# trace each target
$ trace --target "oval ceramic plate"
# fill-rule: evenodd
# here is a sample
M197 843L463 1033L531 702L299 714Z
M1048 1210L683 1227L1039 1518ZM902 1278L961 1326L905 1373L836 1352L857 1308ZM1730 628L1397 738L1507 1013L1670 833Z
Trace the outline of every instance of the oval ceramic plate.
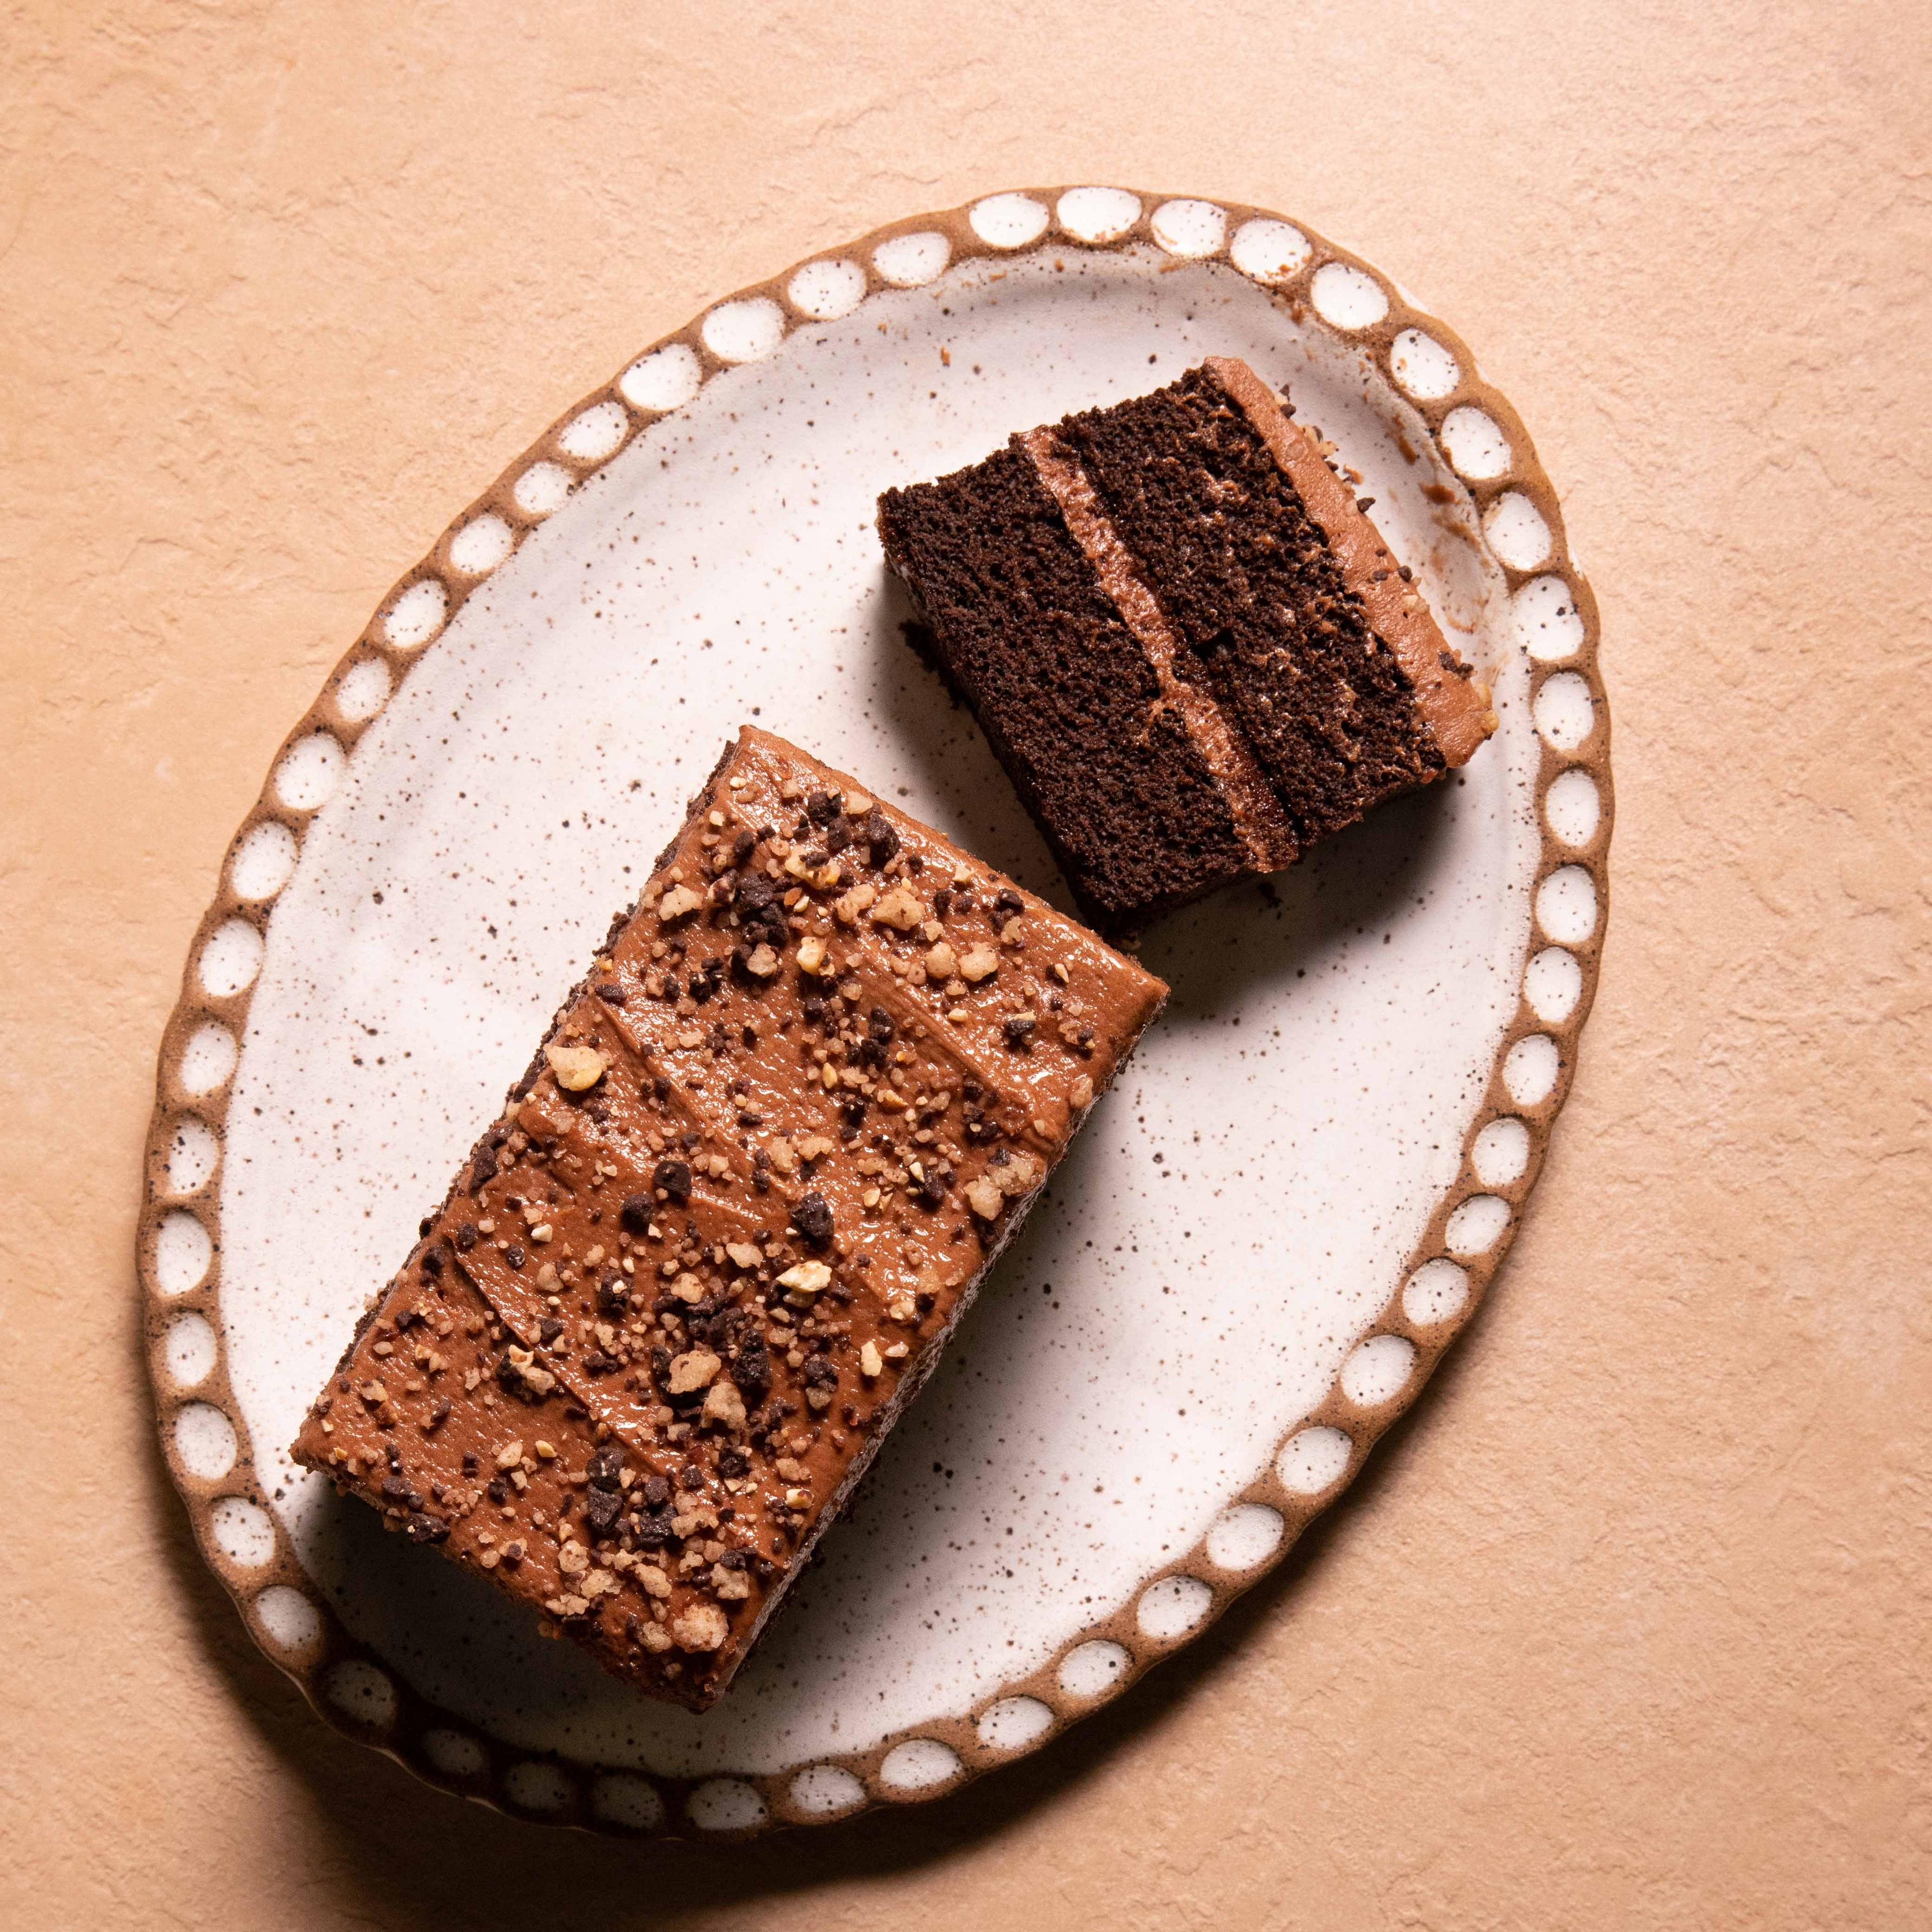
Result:
M1044 1742L1199 1632L1337 1493L1476 1306L1517 1224L1568 1082L1597 968L1611 804L1593 608L1524 430L1456 338L1366 266L1278 216L1203 201L1085 188L1004 195L876 232L713 308L561 419L398 584L280 754L198 935L163 1049L140 1252L163 1439L204 1550L263 1646L331 1720L446 1786L538 1818L630 1830L734 1833L932 1793ZM304 1406L616 908L628 903L726 736L755 716L1065 904L1051 861L975 728L907 646L872 524L877 492L975 460L1015 430L1151 388L1214 352L1243 356L1332 440L1440 618L1493 686L1502 728L1462 774L1382 810L1268 888L1232 890L1168 920L1142 949L1174 994L807 1579L722 1706L702 1718L642 1700L465 1572L408 1547L286 1456Z

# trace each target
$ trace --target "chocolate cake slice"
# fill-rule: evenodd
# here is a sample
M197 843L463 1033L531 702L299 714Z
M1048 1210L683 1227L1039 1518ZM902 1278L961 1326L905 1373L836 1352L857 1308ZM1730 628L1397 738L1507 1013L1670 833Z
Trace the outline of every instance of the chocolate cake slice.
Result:
M311 1408L292 1454L381 1512L389 1527L487 1576L643 1690L701 1709L720 1696L941 1348L1084 1118L1165 999L1165 986L1086 930L784 741L748 728L725 752L632 912L617 919L598 955Z
M1444 638L1407 569L1393 556L1320 442L1241 361L1213 357L1166 389L1018 435L977 466L880 496L878 523L888 562L908 586L943 670L969 704L1054 849L1083 909L1105 929L1121 932L1241 874L1278 870L1378 802L1464 764L1496 725L1486 691Z

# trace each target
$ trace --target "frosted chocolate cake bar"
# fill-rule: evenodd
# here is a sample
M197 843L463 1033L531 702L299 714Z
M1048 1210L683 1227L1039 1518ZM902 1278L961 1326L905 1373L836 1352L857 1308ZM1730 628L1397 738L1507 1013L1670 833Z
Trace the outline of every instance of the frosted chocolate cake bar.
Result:
M725 751L634 910L614 922L599 953L312 1407L293 1454L382 1513L391 1528L481 1573L640 1690L700 1709L722 1695L1093 1106L1166 998L1160 981L944 838L776 736L748 728Z

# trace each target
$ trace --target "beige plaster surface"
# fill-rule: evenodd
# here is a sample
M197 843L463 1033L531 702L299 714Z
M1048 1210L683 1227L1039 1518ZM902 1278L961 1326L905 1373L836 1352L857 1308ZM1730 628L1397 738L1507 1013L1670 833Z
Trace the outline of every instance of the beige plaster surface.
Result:
M1928 611L1932 15L1921 4L1497 0L1118 5L422 4L47 0L0 5L0 703L3 1529L0 1528L0 1923L22 1927L826 1926L1900 1928L1925 1923L1932 1879L1932 1321ZM223 851L281 737L394 575L557 410L710 297L878 222L1003 186L1084 177L1226 194L1293 212L1389 272L1461 331L1532 427L1600 599L1618 735L1615 922L1579 1081L1522 1237L1477 1327L1342 1508L1208 1639L1057 1747L947 1802L734 1850L630 1846L547 1832L445 1799L326 1731L254 1649L193 1550L154 1448L137 1345L132 1238L157 1036Z

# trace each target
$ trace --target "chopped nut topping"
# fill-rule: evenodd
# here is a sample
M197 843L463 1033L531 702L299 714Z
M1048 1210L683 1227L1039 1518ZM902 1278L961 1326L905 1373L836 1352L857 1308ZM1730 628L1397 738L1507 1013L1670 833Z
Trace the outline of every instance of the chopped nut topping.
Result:
M778 954L768 944L760 943L753 950L746 960L746 970L759 978L767 979L773 976L778 970L781 962Z
M832 1274L828 1264L820 1262L809 1260L796 1264L777 1276L778 1285L800 1294L815 1295L821 1292L831 1284Z
M715 1381L709 1388L702 1411L704 1419L734 1430L743 1427L748 1418L742 1396L735 1384L728 1379Z
M658 915L661 924L670 924L698 910L704 904L703 896L689 887L678 884L666 892L658 905Z
M990 1180L982 1178L970 1183L964 1190L966 1198L974 1213L982 1220L991 1221L997 1217L1005 1198L1000 1190Z
M998 972L1000 963L998 955L988 946L977 945L971 947L958 963L958 976L970 983L976 983Z
M801 970L810 975L818 976L831 971L827 950L823 940L815 935L808 934L799 944L797 962Z
M607 1070L604 1057L597 1049L587 1046L562 1045L554 1042L545 1046L544 1054L559 1086L571 1092L584 1092L595 1086Z
M875 922L886 925L902 932L908 932L922 923L926 916L926 908L916 895L902 884L896 885L872 908L872 916Z
M698 1602L670 1621L670 1636L678 1647L687 1652L700 1653L715 1651L724 1643L729 1632L729 1623L724 1612L714 1604Z
M862 1374L869 1378L876 1377L882 1372L884 1364L878 1348L874 1342L868 1340L862 1347L860 1358L860 1366Z
M924 968L929 978L942 980L951 978L957 969L957 962L953 949L949 944L941 940L932 946L924 958Z
M706 1388L716 1376L722 1366L720 1358L710 1350L700 1348L674 1358L670 1366L667 1392L674 1396L692 1393Z
M1035 1185L1041 1171L1040 1164L1031 1155L1016 1152L1006 1162L990 1168L987 1177L1003 1195L1011 1198L1028 1192Z

